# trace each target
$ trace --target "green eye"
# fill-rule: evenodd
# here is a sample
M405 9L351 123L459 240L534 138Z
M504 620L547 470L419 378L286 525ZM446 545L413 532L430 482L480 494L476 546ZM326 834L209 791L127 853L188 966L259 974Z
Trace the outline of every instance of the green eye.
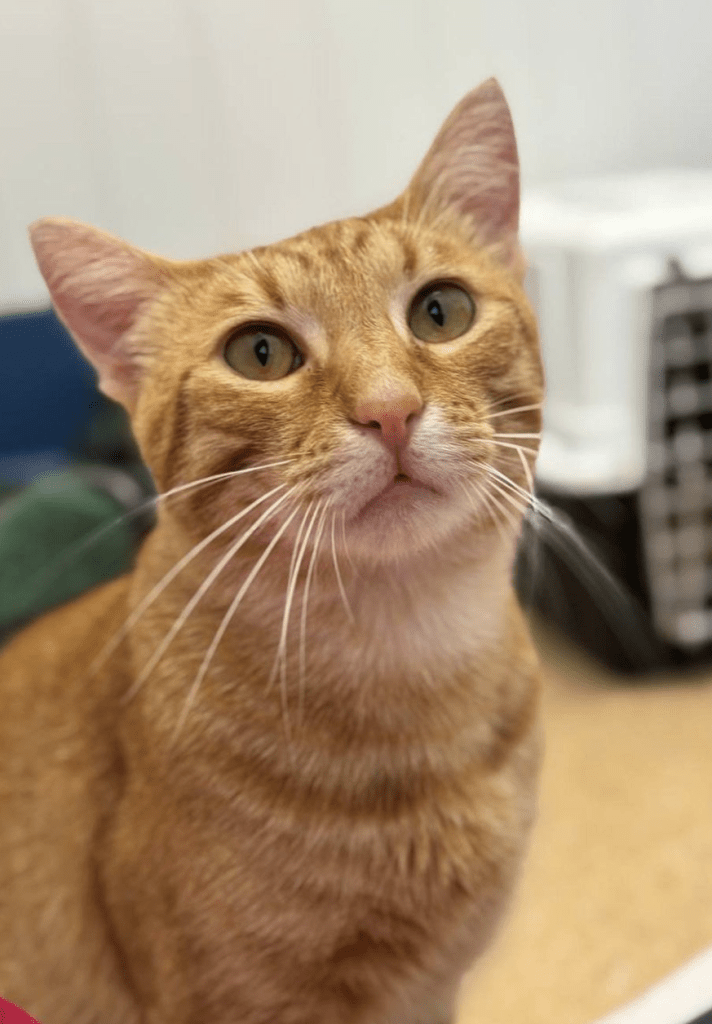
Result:
M420 340L433 343L450 341L464 334L471 326L474 320L476 311L473 299L462 287L448 283L435 283L427 286L418 293L411 304L408 317L408 322L411 332Z
M229 366L244 377L254 380L276 380L287 376L302 365L303 359L299 350L292 340L278 329L271 326L248 325L240 328L228 338L224 350L224 357Z

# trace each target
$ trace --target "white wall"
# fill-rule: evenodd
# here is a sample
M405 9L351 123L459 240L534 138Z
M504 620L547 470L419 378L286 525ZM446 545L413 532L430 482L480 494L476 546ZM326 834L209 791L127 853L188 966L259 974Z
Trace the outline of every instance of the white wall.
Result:
M497 73L509 96L518 130L525 184L570 174L679 164L712 165L712 1L703 0L451 0L172 0L0 0L0 309L20 306L45 296L26 241L25 224L46 213L85 219L170 256L199 256L272 240L331 217L364 211L394 195L404 185L450 107L485 76Z

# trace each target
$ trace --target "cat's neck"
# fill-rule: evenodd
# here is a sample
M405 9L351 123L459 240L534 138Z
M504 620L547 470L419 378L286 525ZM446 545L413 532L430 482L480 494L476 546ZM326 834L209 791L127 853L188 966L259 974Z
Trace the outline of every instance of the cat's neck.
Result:
M257 576L246 600L236 612L197 687L202 662L226 611L226 595L205 594L127 709L125 740L139 772L158 783L164 775L175 786L179 775L190 791L227 784L243 759L246 778L267 770L311 791L347 780L351 792L361 771L364 793L372 787L374 776L413 777L458 749L465 760L481 747L483 757L496 738L487 722L509 714L500 701L521 699L501 681L510 678L519 625L511 589L512 548L490 536L483 542L453 539L434 555L399 565L343 566L343 594L330 561L325 557L313 576L307 616L303 619L304 573L297 579L286 633L284 619L291 550L278 551L270 572ZM171 585L137 625L131 639L134 670L140 670L199 587L205 567ZM134 580L139 593L145 593L176 559L175 543L164 546L158 532L141 553ZM254 565L254 552L234 567L233 593Z
M335 658L342 647L358 644L360 658L395 669L406 666L412 656L418 664L443 665L451 649L456 657L475 654L480 645L499 638L504 609L510 593L515 538L470 528L454 535L436 549L393 561L352 561L342 553L338 558L327 546L312 565L307 556L293 575L293 541L280 543L250 581L265 545L242 549L209 584L221 554L205 552L187 565L160 594L154 606L163 622L191 607L192 636L198 628L209 636L223 624L226 643L248 628L261 632L263 652L286 634L290 646L303 631L310 642L318 635L320 646L333 646ZM134 574L134 603L156 586L191 549L191 542L172 522L149 538ZM240 591L245 593L228 622L222 622Z
M457 670L465 662L472 663L502 642L511 587L511 570L515 545L498 536L457 536L434 552L397 563L350 564L343 557L338 572L328 551L314 565L307 596L308 559L290 585L291 545L278 546L230 616L230 609L256 564L255 552L240 551L227 571L195 601L216 561L195 559L163 592L134 627L132 640L136 670L147 664L157 646L191 606L191 610L155 670L156 677L170 677L181 694L201 675L200 690L210 689L210 679L234 677L236 687L252 679L260 689L286 670L274 668L281 657L289 676L304 694L313 684L339 702L356 692L362 709L371 695L376 704L388 696L393 678L407 679L409 688ZM152 535L139 560L134 578L134 606L169 571L188 544L176 545L176 529ZM215 643L207 670L202 660Z

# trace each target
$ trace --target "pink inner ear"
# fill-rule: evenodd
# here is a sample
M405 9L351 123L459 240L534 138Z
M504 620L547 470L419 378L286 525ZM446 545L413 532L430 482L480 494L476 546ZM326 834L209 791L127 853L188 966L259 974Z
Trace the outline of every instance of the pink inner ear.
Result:
M504 94L495 79L490 79L464 98L445 122L414 178L411 187L421 208L436 213L445 209L461 215L472 224L476 241L491 246L504 262L514 266L520 259L517 240L519 213L519 164L515 136L510 113Z
M61 287L53 294L54 303L58 313L87 357L97 369L102 389L114 397L125 389L133 390L138 381L140 368L136 356L125 342L126 335L133 323L138 311L138 304L133 296L129 295L86 301L71 291L63 292Z
M159 261L111 236L81 223L60 219L45 219L31 226L31 238L37 259L58 313L85 355L98 371L100 386L109 395L127 405L132 405L140 378L144 353L138 349L132 331L146 306L162 289Z

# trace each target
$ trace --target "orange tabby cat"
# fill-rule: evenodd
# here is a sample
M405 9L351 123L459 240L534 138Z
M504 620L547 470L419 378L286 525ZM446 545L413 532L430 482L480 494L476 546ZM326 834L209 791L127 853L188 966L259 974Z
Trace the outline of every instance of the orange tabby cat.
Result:
M159 490L168 494L131 573L42 618L17 637L0 656L0 992L47 1024L440 1024L453 1021L459 978L486 945L510 893L531 821L537 760L537 662L511 587L512 561L539 430L542 376L535 324L520 284L518 165L510 114L498 84L491 79L465 98L446 122L408 189L393 205L250 252L187 263L166 261L77 222L47 219L32 226L32 243L58 312L98 372L103 391L124 404Z

